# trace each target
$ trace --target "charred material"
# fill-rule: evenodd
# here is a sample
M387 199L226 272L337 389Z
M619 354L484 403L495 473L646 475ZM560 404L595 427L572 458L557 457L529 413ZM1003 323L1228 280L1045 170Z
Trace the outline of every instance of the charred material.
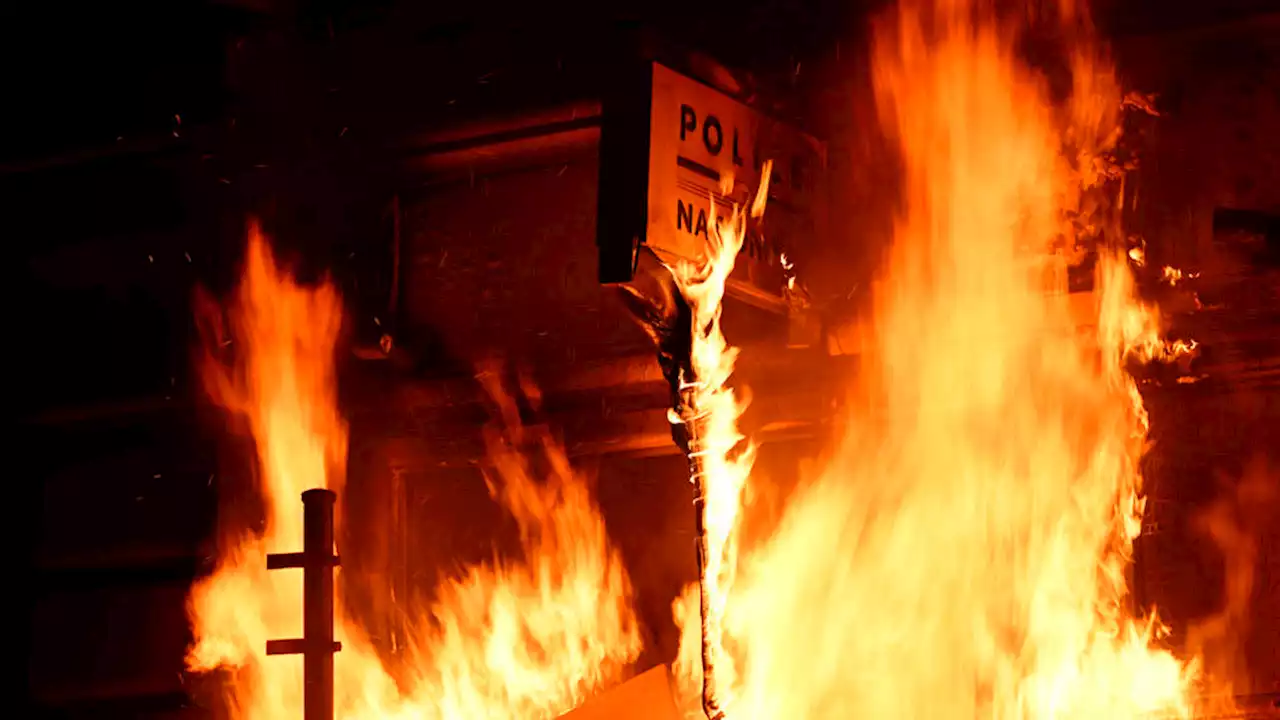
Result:
M685 399L681 392L682 380L693 380L692 356L692 311L679 289L671 272L649 249L642 247L639 252L635 277L630 283L618 285L623 302L653 342L658 354L659 365L670 389L672 409L679 414L684 409ZM673 440L688 455L690 445L682 424L672 424Z
M712 641L710 590L705 581L705 570L709 561L709 541L704 521L705 509L704 472L700 442L705 414L696 406L695 393L697 382L692 362L693 316L691 308L678 287L671 271L649 250L641 248L636 273L631 284L620 286L624 302L653 341L657 350L659 363L670 388L671 398L672 438L688 459L691 484L694 489L695 534L697 547L702 648L702 707L709 720L720 720L724 717L715 683L715 653Z

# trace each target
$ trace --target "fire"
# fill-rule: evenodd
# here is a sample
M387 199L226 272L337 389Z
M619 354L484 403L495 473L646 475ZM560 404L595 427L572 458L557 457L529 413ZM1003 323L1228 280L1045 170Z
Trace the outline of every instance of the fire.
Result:
M1144 506L1139 465L1147 438L1147 415L1126 363L1166 359L1195 349L1162 342L1157 309L1137 299L1122 240L1123 177L1108 159L1119 137L1121 94L1105 55L1090 37L1088 18L1069 1L1035 21L1058 25L1054 36L1068 41L1071 94L1063 103L1050 99L1047 81L1016 55L1017 26L978 1L939 0L925 8L909 1L877 29L872 69L883 123L900 148L903 166L902 208L876 296L867 350L842 437L825 464L791 499L778 525L716 571L736 579L715 607L714 653L727 655L713 678L727 718L1054 718L1190 717L1198 666L1158 647L1164 629L1154 615L1131 607L1126 577ZM1061 239L1100 243L1094 321L1081 329L1072 314L1063 271ZM732 538L739 528L714 525L713 515L733 521L743 492L745 467L705 464L709 492L720 488L731 511L713 513L708 499L708 529ZM684 630L679 670L687 688L699 682L697 612L688 595L674 608ZM721 456L737 442L737 405L711 408ZM705 377L727 379L735 356L712 337L707 358L718 363ZM719 300L706 289L691 305Z
M1172 287L1174 287L1184 280L1193 280L1199 278L1199 273L1195 272L1185 272L1178 268L1167 265L1163 267L1161 277L1162 281Z
M524 553L522 562L495 562L471 568L442 584L432 607L420 609L407 668L388 668L354 619L343 612L338 592L336 634L344 649L335 657L335 705L338 718L433 718L467 720L553 717L578 705L597 688L617 680L641 649L627 578L585 484L553 442L522 430L514 413L503 412L504 420L487 431L490 492L518 521ZM343 316L340 298L331 283L304 287L277 266L265 238L251 227L243 281L228 309L231 344L218 335L206 339L202 375L211 398L233 415L244 418L256 444L259 481L266 519L260 531L229 525L217 570L192 589L188 606L195 637L187 662L192 671L228 669L227 704L236 720L270 720L299 717L302 706L302 665L299 656L265 656L266 640L301 636L302 581L299 570L266 570L266 554L301 550L301 492L323 486L341 493L347 429L337 409L334 351ZM546 472L536 473L525 450L545 457ZM498 386L489 388L502 409L511 407ZM233 364L220 359L224 348L236 352Z
M703 708L713 719L728 699L718 688L728 688L733 679L732 660L724 649L721 625L734 576L737 547L736 526L743 492L755 458L754 444L739 448L744 438L736 426L744 406L727 383L733 373L737 350L729 346L719 326L725 285L745 240L747 216L761 218L767 202L772 163L766 160L761 169L761 181L747 211L735 206L727 220L715 219L710 230L706 257L671 268L679 289L686 299L691 311L690 377L681 377L682 413L672 413L671 421L685 426L689 441L689 454L695 469L691 480L698 495L699 559L698 662L693 669L694 644L684 643L679 661L686 674L703 680ZM721 192L730 193L735 180L730 175L722 179ZM693 602L692 586L685 596Z
M802 483L767 536L743 538L742 513L756 450L736 426L745 404L729 385L737 355L719 330L721 300L746 228L742 212L716 227L705 263L672 269L693 314L692 354L674 420L687 430L700 506L700 587L676 603L683 634L676 671L694 706L734 720L901 718L1044 720L1192 717L1199 665L1159 647L1164 630L1153 611L1132 607L1126 581L1144 507L1140 466L1148 432L1146 412L1128 363L1172 360L1195 351L1194 343L1168 343L1161 337L1159 310L1137 297L1132 267L1146 255L1122 250L1123 174L1113 161L1123 103L1117 82L1080 9L1063 0L1056 14L1037 15L1067 47L1070 95L1051 99L1048 80L1019 57L1017 26L977 0L937 0L926 8L909 2L878 27L872 67L883 123L902 151L902 207L876 295L862 365L841 436L820 470ZM502 419L487 431L489 488L520 527L524 558L475 566L444 582L432 607L420 608L405 667L390 668L339 603L335 693L339 718L554 718L621 676L641 650L627 578L584 483L554 442L523 427L503 390L482 374ZM265 554L301 548L299 493L313 486L341 491L347 432L337 408L333 354L343 312L333 286L302 287L277 267L264 239L252 230L244 281L229 313L237 364L223 364L213 341L203 369L212 399L246 421L256 444L266 522L258 532L231 527L218 570L192 590L190 612L196 640L187 659L192 670L231 669L228 696L235 718L295 718L301 709L301 660L264 655L266 640L299 635L302 578L287 571L266 572ZM1100 244L1093 321L1080 327L1068 297L1064 259L1091 241ZM747 214L763 213L768 172Z
M221 318L210 315L214 336L206 337L201 375L211 399L245 421L255 441L259 479L263 485L264 527L261 533L247 533L241 528L225 528L224 547L216 573L193 587L189 603L197 641L188 654L188 666L198 671L224 666L238 669L231 681L231 704L239 717L284 717L300 708L302 673L301 658L265 658L266 640L301 636L301 573L266 570L266 554L301 551L303 536L300 493L313 487L340 491L348 431L336 410L336 378L332 354L341 326L341 303L331 284L313 289L301 287L278 269L263 236L253 226L250 235L242 282L228 316L230 336L223 339ZM228 365L221 360L223 350L235 351L240 363Z

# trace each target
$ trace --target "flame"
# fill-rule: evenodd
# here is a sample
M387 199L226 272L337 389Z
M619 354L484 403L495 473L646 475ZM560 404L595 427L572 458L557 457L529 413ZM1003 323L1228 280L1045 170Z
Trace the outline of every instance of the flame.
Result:
M1103 300L1099 317L1099 330L1108 346L1121 348L1123 357L1131 358L1143 363L1188 360L1198 354L1199 346L1195 340L1169 340L1164 338L1161 331L1162 320L1159 308L1136 297L1134 276L1117 255L1108 255L1099 266L1099 283L1102 289Z
M773 162L763 162L760 183L746 210L734 204L729 219L716 218L710 230L706 254L699 262L683 263L670 269L693 315L690 363L691 377L681 377L681 394L686 397L682 414L671 414L671 422L686 425L691 438L690 455L699 473L690 479L701 499L702 555L700 585L685 588L686 602L693 603L699 590L705 595L695 619L682 624L686 631L677 665L681 676L695 678L701 686L703 664L709 668L707 701L713 707L728 700L715 689L729 687L733 679L731 660L724 647L721 627L727 598L733 584L737 548L735 532L742 496L756 454L754 443L739 447L745 439L736 426L745 405L727 384L734 371L737 350L729 346L720 327L723 296L745 238L747 217L760 218L765 211ZM729 192L733 187L732 177L722 179L721 192ZM698 628L697 645L689 641L688 631Z
M1121 244L1124 175L1109 159L1119 137L1121 93L1102 49L1093 41L1087 16L1070 1L1037 21L1059 25L1054 37L1067 38L1072 93L1063 104L1051 101L1044 78L1017 57L1017 26L977 0L938 0L927 8L909 1L877 29L873 69L884 124L899 146L903 161L903 205L875 303L868 346L841 440L821 470L794 494L777 526L733 557L717 558L717 662L715 680L727 718L1111 719L1191 716L1198 664L1158 647L1166 630L1154 615L1132 609L1126 580L1144 507L1140 469L1148 428L1146 410L1126 363L1168 359L1195 349L1161 340L1158 309L1140 300ZM726 465L708 465L704 484L725 510L707 514L726 554L735 551L747 467L727 459L740 438L732 423L741 407L725 400L710 416L722 424L714 437ZM1100 244L1094 322L1082 332L1071 312L1065 274L1042 272L1063 237ZM684 632L678 668L684 688L697 687L697 608L687 593L674 608ZM705 345L708 378L726 380L735 354L718 337L694 336ZM718 314L718 289L683 281L695 312Z
M341 304L335 289L327 283L313 290L300 286L278 269L262 234L255 225L250 230L243 278L228 316L230 339L222 339L221 317L212 318L216 334L205 339L201 378L212 400L245 420L255 441L259 480L263 483L264 525L261 532L250 533L241 528L224 528L222 557L214 574L193 586L188 604L197 641L190 649L186 664L196 672L225 666L238 669L229 683L230 703L237 717L283 717L300 707L302 668L300 658L265 658L266 640L301 636L302 577L297 571L266 571L266 554L301 551L303 536L300 494L310 488L341 489L347 438L346 426L336 411L336 381L332 352L341 326ZM225 348L237 353L239 364L225 364L218 353Z
M619 556L612 549L586 483L573 471L560 448L545 437L524 432L510 411L485 436L489 459L487 478L492 495L513 515L521 531L523 561L496 561L467 569L442 584L431 607L420 609L404 667L387 667L355 619L342 610L339 591L335 634L344 646L335 658L335 705L338 718L434 718L466 720L555 717L583 702L594 690L618 679L641 650L628 581ZM231 715L238 720L270 720L299 717L302 707L302 668L299 656L266 657L266 640L300 636L302 599L300 571L266 571L265 554L301 550L301 491L318 486L341 492L347 429L337 409L334 352L342 317L340 297L329 282L306 288L277 266L264 236L254 226L250 231L243 281L227 312L237 362L225 364L217 353L230 345L218 335L206 339L202 374L211 398L233 415L245 418L255 441L265 522L257 533L230 523L217 571L191 588L189 611L195 638L186 662L192 671L230 670L225 689ZM545 460L546 473L535 473L530 458L516 448L524 446ZM492 382L488 386L502 410L511 406Z
M1187 272L1175 267L1167 265L1163 267L1161 277L1162 281L1172 287L1176 287L1183 279L1192 280L1199 278L1199 273L1195 272Z

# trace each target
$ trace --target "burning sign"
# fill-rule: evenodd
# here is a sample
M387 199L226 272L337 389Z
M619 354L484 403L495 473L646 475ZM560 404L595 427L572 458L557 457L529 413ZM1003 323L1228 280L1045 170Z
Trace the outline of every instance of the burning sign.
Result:
M668 266L708 262L708 247L716 226L730 222L734 207L745 207L763 179L762 169L767 160L773 162L772 177L767 189L771 210L766 224L752 223L745 233L735 271L725 290L731 295L767 308L785 311L781 298L786 279L782 256L788 246L809 241L820 233L825 148L819 141L789 125L772 118L703 83L654 62L646 70L641 88L632 88L631 93L648 93L645 113L635 113L631 123L618 127L607 116L605 134L613 133L615 139L648 149L647 156L625 165L613 154L602 152L602 216L612 211L612 193L644 193L644 219L634 223L634 236ZM603 216L599 241L603 246L618 239L604 235L612 232L614 217ZM608 181L614 172L645 180L616 185ZM606 116L620 113L606 104Z

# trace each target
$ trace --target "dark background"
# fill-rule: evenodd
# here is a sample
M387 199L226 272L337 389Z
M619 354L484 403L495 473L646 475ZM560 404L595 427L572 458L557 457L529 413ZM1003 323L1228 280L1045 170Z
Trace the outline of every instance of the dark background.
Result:
M555 232L575 234L575 249L536 255L503 222L549 226L548 206L525 187L593 209L592 160L492 181L510 211L473 236L431 234L440 211L404 167L420 134L467 120L599 97L619 54L651 40L705 52L755 79L760 101L831 142L835 157L844 157L858 224L832 243L869 249L881 218L868 206L879 177L866 161L878 152L865 103L864 21L876 4L833 0L591 3L243 2L27 3L4 9L0 181L0 234L20 279L10 302L18 426L10 514L19 519L19 559L26 562L24 616L13 619L27 634L32 716L159 717L182 712L189 692L181 675L183 595L189 582L209 567L208 543L220 488L245 482L243 462L229 461L222 419L203 404L192 377L192 291L199 284L223 293L235 279L247 217L255 216L307 274L331 271L349 301L349 343L376 340L389 293L389 199L399 192L421 256L489 248L460 271L483 294L467 301L519 307L542 281L510 265L534 257L543 276L579 278L573 292L592 294L590 217L569 218ZM1274 3L1141 0L1099 9L1100 24L1120 49L1122 75L1139 87L1163 91L1170 120L1147 140L1153 149L1146 181L1156 198L1142 219L1158 255L1183 264L1215 264L1211 214L1221 206L1280 213L1274 157L1275 35L1261 19ZM1203 446L1237 445L1230 457L1165 464L1201 478L1236 473L1258 439L1237 429L1265 427L1276 419L1274 381L1250 377L1197 401L1223 408L1212 432L1195 428ZM408 374L415 382L465 375L483 348L450 332L447 317L397 336L418 354ZM1266 297L1245 320L1212 329L1247 358L1254 368L1274 351ZM1163 584L1216 583L1211 559L1159 562L1148 594L1165 599ZM353 465L380 463L392 421L373 419L354 434L375 438L353 452ZM597 355L644 353L644 338L629 325ZM1173 518L1211 494L1210 483L1188 482L1201 491L1169 492ZM611 491L624 506L628 476L642 492L645 470L602 463L623 480ZM607 300L592 299L609 327L622 322ZM679 466L667 456L652 473L679 479ZM588 348L551 327L548 343ZM405 297L432 294L431 284L406 282ZM1213 600L1190 598L1183 614L1203 613ZM680 506L679 482L654 492ZM495 207L458 189L479 215ZM551 175L578 183L558 196ZM457 277L440 259L435 278ZM366 393L396 393L385 380ZM518 288L494 300L486 288ZM423 488L438 480L411 471Z

